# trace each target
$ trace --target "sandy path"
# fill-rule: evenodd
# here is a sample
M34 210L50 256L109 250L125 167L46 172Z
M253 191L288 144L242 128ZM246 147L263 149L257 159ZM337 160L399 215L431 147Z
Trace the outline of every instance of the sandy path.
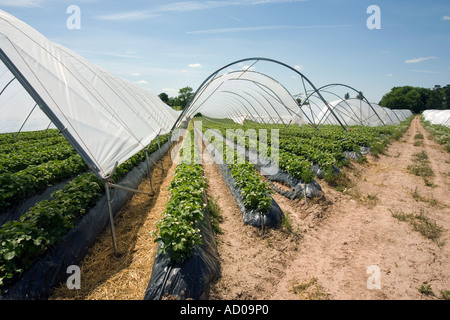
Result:
M349 174L356 183L357 196L340 193L328 187L324 181L319 181L324 190L324 198L305 205L304 200L292 202L278 195L274 196L283 210L291 213L294 233L271 231L263 236L253 228L242 225L239 212L224 185L220 184L219 174L213 166L204 171L211 182L210 193L215 196L220 196L224 219L222 226L224 234L220 236L218 248L222 264L223 277L212 289L212 299L300 299L291 290L294 284L306 283L313 279L318 279L314 287L325 297L332 299L433 299L419 293L418 288L424 284L430 284L435 294L440 296L440 290L450 290L450 252L448 248L450 238L449 199L449 188L450 156L438 145L429 139L417 117L403 138L391 144L386 153L378 158L370 157L366 165L354 164ZM430 218L436 221L445 230L441 240L447 244L440 246L413 230L411 226L392 217L392 212L419 213L420 208ZM411 162L412 155L422 150L428 153L432 167L436 175L433 179L434 187L425 186L423 179L410 174L406 169ZM434 198L439 204L434 206L427 202L416 202L411 195L417 185L420 195ZM369 287L367 281L376 275L368 272L368 268L378 268L381 289ZM414 136L420 130L425 136L423 147L414 147ZM369 196L374 200L368 202Z

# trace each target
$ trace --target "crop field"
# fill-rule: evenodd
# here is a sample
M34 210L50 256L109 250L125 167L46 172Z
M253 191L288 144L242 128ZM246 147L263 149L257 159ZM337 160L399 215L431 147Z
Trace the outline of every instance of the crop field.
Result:
M444 298L449 290L444 270L437 268L438 278L433 285L441 290L433 296L425 295L411 286L402 293L397 290L373 291L367 289L361 269L374 264L404 265L391 254L401 249L386 248L390 241L403 241L405 237L416 236L397 217L418 217L431 228L428 232L431 244L425 239L413 240L427 243L430 248L425 254L443 255L440 259L446 260L445 247L448 201L442 198L448 188L448 172L434 172L424 187L415 188L415 195L406 202L398 194L398 181L406 188L408 178L417 186L423 182L413 174L385 171L386 166L400 166L400 159L407 163L415 160L406 146L410 138L412 148L424 148L429 152L446 152L444 147L424 137L428 144L435 143L434 149L412 143L418 131L425 133L419 120L411 118L399 125L375 127L351 126L346 131L335 125L308 126L263 125L249 121L240 124L227 120L196 117L190 122L183 138L175 142L163 182L168 186L148 196L155 200L165 197L164 210L154 210L150 206L146 215L136 218L156 220L146 241L151 240L156 259L167 259L168 262L155 262L152 270L144 270L146 287L141 286L133 295L92 296L94 288L120 286L118 282L98 281L84 272L80 278L87 289L69 290L65 283L56 284L52 299L141 299L145 296L214 299L336 299L361 296L375 299L418 298ZM0 290L7 293L21 277L87 215L105 192L103 182L91 172L67 141L55 130L1 135L0 189L2 214L6 214L28 199L59 183L65 183L48 198L35 203L17 219L9 219L0 228ZM354 256L364 253L362 245L375 255L381 254L375 245L364 245L366 238L375 236L360 229L363 215L370 225L376 224L372 232L385 228L389 241L378 244L391 253L375 261L365 260L360 266ZM187 269L194 258L202 287L197 282L190 290L188 280L177 285L166 279L161 285L161 270L157 267L165 263ZM267 159L273 159L284 177L281 181L263 173L259 162L250 156L249 152ZM117 168L113 181L118 181L146 158L142 151ZM94 249L79 263L92 273L104 274L106 266L88 266L100 254ZM342 288L342 283L355 276L356 268L361 283ZM293 189L304 186L304 191L288 197L279 190ZM351 266L352 270L331 280L338 267ZM426 206L434 206L434 219L425 216ZM408 213L418 205L422 205L420 216ZM148 152L157 152L158 146L155 139ZM308 194L306 186L316 186L316 193ZM391 232L401 227L401 240ZM121 280L128 275L125 267L119 274ZM170 139L167 135L159 137L162 145ZM127 250L139 244L134 243L118 249ZM117 234L121 232L121 215L119 215ZM396 278L383 280L394 286ZM209 229L215 241L207 241ZM434 128L431 134L435 137L441 130ZM343 251L351 248L352 252L343 255ZM161 287L157 293L152 292L154 287ZM394 179L394 174L402 174L401 178ZM258 223L251 224L257 215ZM323 266L323 258L330 262ZM265 225L271 218L272 226ZM237 260L241 261L242 267L236 265ZM131 204L125 210L134 210Z
M33 205L16 220L9 220L0 227L0 290L18 278L24 272L49 248L58 243L65 234L74 227L97 201L104 191L104 184L88 168L66 139L59 134L58 130L49 130L44 132L31 132L21 133L16 140L13 134L4 134L0 135L2 143L2 167L0 175L1 215L5 214L8 209L12 209L23 200L27 199L40 193L56 184L67 181L61 189L54 191L49 199L40 201ZM118 167L112 179L118 180L139 163L144 160L145 154L140 152ZM149 152L154 152L159 147L155 139L149 148ZM168 137L163 135L161 142L167 141Z

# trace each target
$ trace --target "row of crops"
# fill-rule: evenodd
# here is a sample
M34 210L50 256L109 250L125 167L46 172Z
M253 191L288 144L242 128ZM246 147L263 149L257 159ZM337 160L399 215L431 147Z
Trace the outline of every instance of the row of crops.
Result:
M348 153L352 152L358 154L364 153L364 150L369 148L373 154L381 153L392 139L398 139L408 128L412 118L399 125L395 125L375 127L353 126L344 131L342 127L333 125L324 125L317 128L310 126L286 126L277 124L265 125L250 121L245 121L243 125L227 120L209 119L204 117L195 119L201 121L203 131L214 130L248 149L253 149L257 152L272 157L272 146L276 146L279 168L294 177L308 183L320 172L319 178L331 176L337 172L336 168L340 168L349 162ZM276 144L271 141L273 136L270 132L273 128L278 130ZM312 170L317 165L321 170Z
M450 127L444 126L443 125L431 124L428 120L427 122L423 116L422 115L421 120L421 121L427 131L433 140L434 139L438 144L443 145L446 151L450 153Z
M4 215L8 210L12 210L22 201L39 194L55 184L67 182L62 188L51 193L50 198L40 201L32 206L16 220L9 220L0 227L0 294L10 286L50 248L59 243L64 235L70 230L83 218L102 196L104 192L104 182L89 170L81 158L63 136L56 130L21 133L17 136L13 134L0 134L1 145L0 150L0 215ZM141 151L118 167L112 180L118 181L137 165L145 160L145 151ZM158 148L158 142L155 138L149 146L148 152L153 154ZM164 143L169 139L169 135L159 137L160 143Z

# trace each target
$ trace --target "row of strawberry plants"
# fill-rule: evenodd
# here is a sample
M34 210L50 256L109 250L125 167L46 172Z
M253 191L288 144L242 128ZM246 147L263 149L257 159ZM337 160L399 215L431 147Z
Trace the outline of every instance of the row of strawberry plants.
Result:
M158 221L156 229L151 235L156 237L155 241L159 243L158 253L168 254L173 262L182 262L192 256L195 246L202 244L202 236L198 227L200 223L204 223L204 210L206 205L204 202L204 195L206 188L206 180L203 174L203 168L200 164L196 149L196 145L193 139L193 132L191 128L185 138L183 148L179 151L180 159L175 171L174 176L169 187L170 199L163 214L163 218Z
M37 258L51 246L58 242L73 226L75 221L87 212L88 208L94 204L101 194L102 185L96 176L91 173L86 173L74 179L62 189L53 193L51 201L45 200L40 202L20 217L19 221L7 221L0 229L0 292L15 280L35 262Z
M55 129L50 129L48 130L40 131L36 131L20 132L19 134L15 133L4 133L0 134L0 144L15 143L15 142L24 140L26 141L42 139L43 138L54 137L59 135L59 130Z
M87 170L87 166L79 155L76 154L64 160L54 160L38 165L29 165L26 169L13 173L4 173L0 174L0 212L11 206L16 204L44 190L50 186L70 178Z
M37 165L55 160L63 160L75 154L74 148L70 144L66 143L48 146L43 144L39 146L34 146L34 148L23 149L3 155L0 161L0 174L8 172L13 173L26 169L30 165Z
M244 139L237 134L244 131L226 132L226 128L216 129L217 125L215 122L213 126L209 123L204 123L203 128L205 130L217 130L223 137L228 136L228 138L232 138L234 143L241 145L248 150L252 150L260 154L265 154L269 160L273 155L273 165L277 165L282 170L290 175L294 178L300 180L305 183L310 183L314 177L314 174L312 170L312 163L306 158L281 149L276 150L276 155L272 154L272 150L269 144L260 142L256 137ZM209 128L210 124L215 129Z
M104 182L98 178L93 173L87 172L73 179L60 190L53 192L50 200L41 201L22 215L18 221L9 221L0 227L0 291L12 283L40 257L48 248L60 242L62 238L89 210L100 198L104 190ZM118 180L138 164L145 159L145 153L141 151L119 166L113 178ZM150 145L149 152L153 153L159 148L155 139ZM160 142L164 143L169 139L168 135L160 137Z
M222 159L223 163L226 163L238 187L241 191L241 195L243 199L243 203L246 209L251 210L256 210L264 214L268 212L272 204L272 199L270 195L274 193L269 184L263 180L256 170L253 164L249 162L233 148L228 145L224 140L218 139L211 139L205 131L206 136L216 149L217 150L222 150Z
M0 144L0 154L2 155L22 150L32 150L38 148L42 148L42 146L49 146L61 144L69 144L65 138L61 135L56 135L58 136L45 137L41 139L27 140L20 140L16 142L8 143L4 143Z
M28 198L41 192L50 186L70 178L87 170L88 169L81 157L77 154L75 154L64 160L53 160L37 165L29 165L26 169L16 172L12 172L0 173L0 212L13 205L15 205ZM134 167L136 164L145 160L145 152L140 152L116 169L116 176L120 175ZM167 135L160 136L160 143L163 144L169 139ZM154 140L151 147L154 151L158 146L157 141Z
M295 177L307 182L312 179L309 171L312 163L319 165L324 171L333 172L334 167L344 165L347 161L344 155L345 150L359 152L362 147L371 147L376 152L381 152L392 138L398 138L404 133L409 125L410 120L395 126L369 127L352 127L346 133L340 126L321 126L319 130L311 126L301 126L265 125L248 121L241 125L220 120L203 118L203 126L219 130L223 136L231 134L226 129L234 129L235 133L242 135L250 129L256 130L261 129L267 130L279 129L279 164L280 168ZM261 148L268 151L270 157L271 134L262 144L258 139L259 135L253 138L258 140L253 142L249 136L245 141L238 141L248 149L252 146L257 146L257 152Z

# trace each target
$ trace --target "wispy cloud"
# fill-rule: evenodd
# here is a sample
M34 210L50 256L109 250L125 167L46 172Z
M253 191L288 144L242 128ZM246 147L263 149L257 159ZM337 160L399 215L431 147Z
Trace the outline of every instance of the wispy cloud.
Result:
M200 68L203 66L199 63L195 63L187 65L191 68Z
M0 0L0 6L22 7L41 7L45 1L46 0Z
M174 96L178 95L179 91L179 89L169 88L163 88L162 91L163 92L167 93L170 96Z
M440 74L441 72L429 70L425 70L411 69L413 70L409 70L407 71L420 73L433 74Z
M135 84L142 85L148 85L149 83L148 82L144 80L142 80L134 82Z
M269 26L243 27L232 28L212 29L201 30L191 31L187 31L186 34L217 34L226 33L247 32L253 32L274 30L289 29L314 29L333 28L354 27L360 25L314 25L306 26L284 25L271 25Z
M301 65L295 65L294 68L299 71L303 70L304 67Z
M405 63L417 63L428 60L432 59L436 59L436 57L421 57L413 59L405 60Z
M240 6L254 6L272 4L291 3L308 1L306 0L243 0L239 1L183 1L166 4L143 10L124 12L114 14L97 16L96 19L100 20L121 21L140 20L147 19L159 16L164 13L177 12L187 12L212 9L223 7ZM14 2L14 0L10 0L7 2ZM31 0L20 0L23 1L33 1Z
M444 16L440 19L446 21L450 21L450 16Z
M110 15L106 15L96 16L95 19L99 20L120 21L125 21L142 20L159 16L159 14L144 10L140 10L142 11L132 11L114 14Z

